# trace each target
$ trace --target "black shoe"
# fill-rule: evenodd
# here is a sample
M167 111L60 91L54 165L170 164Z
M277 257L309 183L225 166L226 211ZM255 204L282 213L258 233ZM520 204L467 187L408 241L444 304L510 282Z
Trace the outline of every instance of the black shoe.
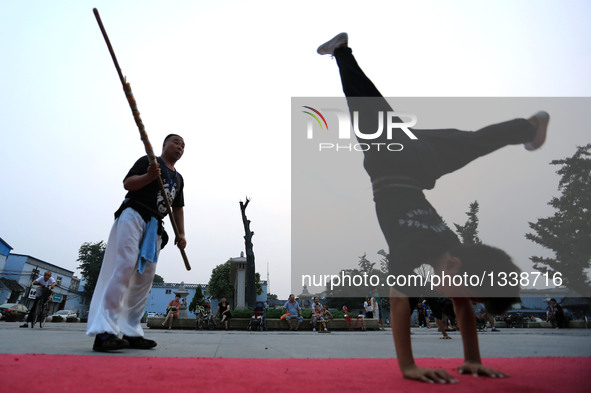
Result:
M101 352L118 350L123 349L130 347L130 345L128 341L124 339L121 339L112 334L104 333L96 336L94 341L93 350Z
M157 346L157 344L154 340L144 339L146 338L139 336L140 337L135 337L125 336L124 334L123 339L129 342L129 343L130 348L141 349L150 349Z
M28 323L25 322L24 324L19 326L21 328L27 328L28 327Z

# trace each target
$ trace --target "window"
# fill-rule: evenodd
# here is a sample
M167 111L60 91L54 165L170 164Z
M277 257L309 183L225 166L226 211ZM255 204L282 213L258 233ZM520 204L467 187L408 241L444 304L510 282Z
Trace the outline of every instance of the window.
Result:
M167 289L165 292L165 294L171 294L171 289Z

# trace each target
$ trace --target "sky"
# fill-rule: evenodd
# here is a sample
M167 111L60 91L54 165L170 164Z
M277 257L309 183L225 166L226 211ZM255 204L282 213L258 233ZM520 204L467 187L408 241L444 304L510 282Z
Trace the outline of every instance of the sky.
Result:
M147 132L157 154L167 133L182 134L187 150L176 166L185 179L185 221L188 257L193 269L187 273L178 251L170 245L162 251L157 272L168 282L207 283L213 268L245 250L239 201L252 198L247 210L251 225L257 269L265 279L270 273L270 291L285 299L290 292L291 238L291 97L343 97L334 60L315 54L316 47L340 31L347 31L355 54L368 74L386 97L586 97L591 96L591 27L588 22L591 6L587 1L538 2L534 1L430 1L414 2L392 1L312 1L288 2L264 1L111 1L91 2L80 0L53 2L0 2L0 173L2 177L0 236L19 254L25 254L77 272L78 249L85 242L106 241L117 209L125 194L121 183L130 166L145 153L115 70L91 9L97 6L123 72L131 84ZM550 133L547 146L536 156L537 170L525 179L523 171L502 178L486 177L487 186L503 191L509 184L521 187L535 197L515 212L499 214L500 194L475 192L470 173L456 184L467 184L460 196L453 184L444 184L428 196L447 222L464 222L469 203L478 198L481 205L481 237L505 245L521 260L544 251L523 238L529 221L552 213L546 203L555 195L558 179L548 161L572 155L576 147L590 142L589 135L561 129L558 135ZM362 244L352 253L378 261L377 244ZM364 208L371 213L371 194Z

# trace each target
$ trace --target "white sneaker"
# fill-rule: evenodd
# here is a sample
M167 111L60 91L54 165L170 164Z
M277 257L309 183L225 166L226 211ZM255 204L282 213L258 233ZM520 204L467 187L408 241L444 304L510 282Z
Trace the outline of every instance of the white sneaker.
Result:
M338 34L330 40L321 45L317 49L317 53L323 55L333 55L336 48L344 46L347 46L348 42L348 37L347 33L342 33Z
M534 119L537 123L536 134L533 140L524 144L525 149L529 151L537 150L544 144L546 137L548 124L550 119L550 115L544 111L539 111L533 115L530 119Z

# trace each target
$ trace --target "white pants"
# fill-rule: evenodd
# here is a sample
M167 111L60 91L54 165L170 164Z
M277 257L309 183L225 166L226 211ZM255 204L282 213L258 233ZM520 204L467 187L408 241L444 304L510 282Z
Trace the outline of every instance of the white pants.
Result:
M140 246L147 223L142 218L138 212L131 208L126 208L115 222L111 230L97 284L91 301L86 334L90 336L103 333L120 334L136 337L145 335L140 324L156 270L156 263L148 262L143 274L138 273L137 268ZM158 237L158 251L162 240Z

